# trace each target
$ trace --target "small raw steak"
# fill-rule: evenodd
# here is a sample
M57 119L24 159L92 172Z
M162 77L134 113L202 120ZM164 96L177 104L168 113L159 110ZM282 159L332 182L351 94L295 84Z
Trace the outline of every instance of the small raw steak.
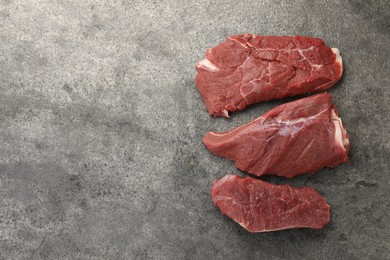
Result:
M214 203L221 211L225 215L237 222L244 228L251 232L264 232L295 228L307 228L320 229L330 222L330 208L326 201L320 194L310 187L296 188L289 185L275 185L256 179L248 177L244 178L233 175L227 175L221 179L213 181L211 189L211 196Z
M326 92L284 104L273 109L249 123L224 133L209 132L204 136L203 141L208 150L214 154L234 161L239 169L258 176L267 174L272 175L277 175L291 178L296 175L315 172L325 167L334 167L348 160L347 154L350 148L349 138L336 109L332 102L332 96Z
M261 36L249 34L230 36L226 41L207 51L205 59L197 63L196 67L198 72L196 82L209 114L216 116L230 117L228 113L243 109L251 104L272 99L280 99L290 96L301 95L325 90L333 86L341 77L343 69L341 57L337 48L329 48L321 39L297 36L293 37L283 36Z

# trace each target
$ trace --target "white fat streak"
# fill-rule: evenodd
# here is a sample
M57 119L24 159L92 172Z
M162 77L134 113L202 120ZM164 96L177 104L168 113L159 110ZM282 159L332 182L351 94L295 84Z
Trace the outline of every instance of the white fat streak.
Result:
M341 72L343 72L343 65L342 58L340 54L340 52L338 48L331 48L332 52L336 55L336 63L338 63L339 64L341 68Z
M297 48L298 49L294 49L292 50L297 50L300 54L301 56L306 58L304 54L303 55L303 51L309 51L314 50L314 46L310 46L312 47L309 47L305 49L301 49Z
M242 46L246 48L248 48L248 45L246 43L244 44L238 40L233 37L228 37L228 39L234 41L238 43Z
M341 123L337 120L333 120L333 123L335 127L335 142L339 145L337 146L344 147L344 145L342 135L340 124Z
M312 65L311 64L312 68L316 69L320 69L325 65L314 64L316 65Z
M224 115L228 118L229 118L229 114L227 109L223 109L222 111Z
M289 120L283 121L285 120L275 120L279 123L282 123L286 125L290 125L308 121L314 119L322 114L326 112L326 110L323 110L317 114L307 117L300 118L296 119Z
M335 80L328 82L318 86L313 90L313 92L318 90L325 86L330 85L337 81L338 80Z
M322 114L328 111L326 110L322 110L321 112L315 115L307 117L290 120L285 121L281 120L275 120L280 124L282 124L288 127L283 127L279 130L279 134L284 136L291 135L295 135L300 129L300 127L294 125L304 122L305 123L311 120L313 120L315 119Z
M234 179L235 177L236 176L232 174L228 174L226 175L222 178L219 180L217 181L220 182L225 182L231 180L229 179Z
M295 49L298 51L302 58L301 57L301 61L304 60L305 60L311 65L309 66L313 66L313 64L308 60L307 59L305 55L304 56L303 51L305 51L309 49L309 48L307 49ZM310 47L310 48L314 48L312 47L314 46Z
M350 139L346 138L346 131L344 127L343 126L341 118L337 116L334 110L333 108L331 111L331 118L333 123L335 127L335 140L336 144L337 144L344 149L345 152L346 148L349 144L349 140Z
M223 136L226 134L224 133L220 132L222 133L210 132L212 135L217 136Z
M198 61L198 66L203 68L207 70L212 72L216 72L219 71L219 68L215 65L209 60L207 59L205 59L203 60L199 62Z

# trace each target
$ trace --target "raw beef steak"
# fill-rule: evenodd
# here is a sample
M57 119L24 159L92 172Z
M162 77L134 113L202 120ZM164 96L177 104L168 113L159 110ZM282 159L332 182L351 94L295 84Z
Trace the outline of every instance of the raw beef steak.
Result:
M337 48L328 48L321 39L297 36L293 37L283 36L261 36L249 34L230 36L226 41L207 51L205 59L197 63L196 67L198 72L196 83L203 98L209 113L215 116L229 117L228 113L243 109L247 106L257 102L316 92L326 90L335 84L341 77L343 69L341 57Z
M330 208L326 201L320 194L310 187L296 188L289 185L275 185L256 179L248 177L244 178L233 175L227 175L220 180L216 180L212 183L211 196L214 203L223 213L238 223L247 230L251 232L264 232L295 228L307 228L320 229L330 222Z
M203 142L209 151L216 155L233 160L238 168L258 176L269 174L290 177L301 174L313 173L325 167L334 167L348 160L347 156L350 146L348 135L337 112L336 108L332 103L332 96L326 92L284 104L273 109L249 123L224 133L209 132L203 137Z

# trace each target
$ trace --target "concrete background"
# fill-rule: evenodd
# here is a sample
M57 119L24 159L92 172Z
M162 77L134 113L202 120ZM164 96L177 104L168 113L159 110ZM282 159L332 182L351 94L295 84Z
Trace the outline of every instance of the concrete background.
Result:
M0 0L0 259L390 259L390 139L390 61L390 1L355 1L211 1L134 1ZM327 44L341 50L345 66L343 80L330 90L352 140L350 162L335 169L326 169L312 176L302 176L289 180L273 177L263 178L274 183L289 183L296 186L311 185L325 196L332 209L331 223L322 230L292 230L252 235L222 215L213 205L208 194L211 181L228 173L241 174L232 162L210 155L201 144L201 138L208 130L223 131L247 122L286 100L255 105L227 120L209 118L194 82L195 62L203 58L205 51L232 34L253 33L268 35L304 35L323 38Z

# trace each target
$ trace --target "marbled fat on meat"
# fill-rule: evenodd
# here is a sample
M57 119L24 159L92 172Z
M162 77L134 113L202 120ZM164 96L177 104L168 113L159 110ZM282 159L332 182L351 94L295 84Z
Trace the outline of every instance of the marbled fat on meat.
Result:
M320 229L330 222L330 208L326 201L320 194L310 187L296 188L289 185L278 185L272 184L256 179L248 177L244 178L233 175L227 175L220 180L216 180L212 183L211 196L214 203L223 213L241 225L242 227L251 232L265 232L295 228L305 228Z
M224 133L209 132L203 137L203 142L207 149L214 154L234 161L237 167L254 175L260 176L265 174L282 176L290 178L300 174L313 173L325 167L334 167L347 161L350 147L349 138L336 109L332 102L332 96L327 93L322 93L284 104L273 109L249 123Z
M229 112L241 110L251 104L268 100L284 98L290 96L301 95L326 90L335 84L341 77L343 69L342 60L337 48L329 48L321 39L297 36L293 37L285 36L261 36L249 34L230 36L226 41L207 51L205 59L197 63L196 67L198 72L196 79L196 83L209 113L215 116L229 117Z

